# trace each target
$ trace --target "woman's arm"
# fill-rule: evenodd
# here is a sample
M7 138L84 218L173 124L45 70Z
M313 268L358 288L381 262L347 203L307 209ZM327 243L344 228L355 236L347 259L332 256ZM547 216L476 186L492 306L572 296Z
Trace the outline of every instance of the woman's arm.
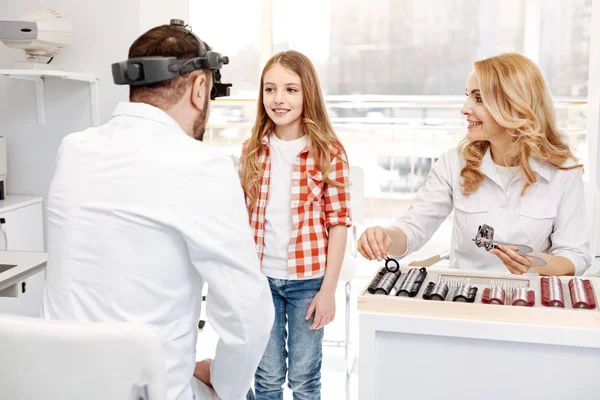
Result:
M552 245L547 254L535 251L532 255L546 260L547 264L543 266L534 266L530 258L520 256L509 246L500 246L500 249L489 251L499 257L505 265L512 273L521 274L531 269L542 275L580 275L590 266L591 262L589 251L589 239L586 227L587 225L586 218L585 201L582 178L579 170L569 171L563 187L563 193L558 206L557 216L554 221L553 228L550 238Z
M543 266L536 266L529 257L517 254L517 248L510 246L499 246L499 249L490 250L491 253L499 257L510 272L514 274L521 275L531 269L541 275L547 276L556 275L575 275L575 267L572 261L565 257L561 256L555 256L535 251L531 255L545 260L547 264Z
M531 254L536 255L541 258L545 259L547 263L545 266L532 266L532 269L537 272L541 275L547 276L554 275L575 275L575 268L573 262L566 257L549 255L535 252L537 253Z
M380 226L375 226L366 229L359 239L357 244L358 250L363 256L369 260L377 259L379 262L388 254L397 254L404 255L407 251L407 238L405 233L400 228L394 227L390 227L384 228Z
M582 275L591 264L591 260L589 248L589 238L587 226L588 226L586 213L584 189L581 169L568 171L568 179L563 187L563 196L559 204L557 214L550 239L552 245L548 252L552 256L570 261L573 267L572 274L577 275ZM538 272L545 274L552 271L552 265L558 265L558 268L565 263L554 260L547 270L543 270Z

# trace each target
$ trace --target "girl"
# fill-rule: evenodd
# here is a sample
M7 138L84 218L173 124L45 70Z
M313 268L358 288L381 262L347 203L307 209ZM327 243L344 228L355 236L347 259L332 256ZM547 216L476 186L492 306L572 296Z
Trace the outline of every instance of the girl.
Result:
M268 277L275 307L275 321L266 350L255 375L256 399L282 399L286 374L295 399L320 399L323 327L333 321L335 313L335 292L346 245L347 227L351 225L349 181L349 168L345 150L330 124L314 66L306 56L294 51L278 53L267 62L261 77L257 116L250 139L244 143L240 163L240 174L263 273Z
M431 236L453 209L455 213L451 266L468 269L485 269L522 274L532 270L543 275L581 275L591 264L585 227L585 206L583 193L582 168L557 129L551 95L539 69L530 59L518 54L504 54L474 63L474 71L467 83L466 101L461 111L468 123L468 132L459 149L446 152L433 167L424 188L420 190L411 209L392 226L386 229L378 226L367 229L359 239L358 249L368 259L380 259L387 253L405 255L420 248ZM495 228L495 239L507 242L527 244L540 251L530 254L546 261L544 266L535 265L530 257L519 255L512 246L502 246L489 252L475 246L472 240L483 223Z

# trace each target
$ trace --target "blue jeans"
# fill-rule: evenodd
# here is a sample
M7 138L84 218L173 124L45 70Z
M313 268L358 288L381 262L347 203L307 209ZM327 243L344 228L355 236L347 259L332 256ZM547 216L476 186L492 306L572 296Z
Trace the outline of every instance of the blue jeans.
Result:
M314 314L309 320L305 320L306 313L311 302L320 289L323 281L323 277L314 279L296 280L287 280L268 278L275 308L275 319L268 344L255 376L255 384L256 400L283 400L283 387L287 372L288 378L288 386L293 392L293 400L320 400L323 329L311 330L309 328L313 322Z

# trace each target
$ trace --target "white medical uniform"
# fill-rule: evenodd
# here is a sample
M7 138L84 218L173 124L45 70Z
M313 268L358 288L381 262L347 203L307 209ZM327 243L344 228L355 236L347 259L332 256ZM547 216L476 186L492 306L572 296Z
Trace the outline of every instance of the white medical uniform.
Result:
M212 384L221 399L244 399L269 338L274 311L267 279L261 273L238 176L231 159L214 148L188 136L170 116L158 108L142 103L120 103L106 125L70 135L64 138L57 156L56 170L48 195L48 247L47 283L44 296L44 316L50 319L94 321L139 321L154 325L163 344L166 356L167 394L168 399L187 399L206 398L197 392L198 382L193 382L201 284L207 281L210 290L207 300L208 319L220 337L211 371Z
M452 237L450 266L454 268L508 272L499 258L474 244L473 240L481 224L487 224L495 229L494 239L515 243L530 245L533 249L556 256L563 256L574 264L576 275L580 275L592 264L589 250L582 176L581 169L563 170L558 169L530 157L529 161L538 181L528 188L525 195L521 196L524 180L519 170L505 186L503 176L494 163L489 148L484 156L480 168L485 177L483 182L475 192L466 196L462 194L460 172L466 163L456 148L443 153L430 172L425 186L420 189L409 211L393 224L406 233L408 246L406 254L419 249L433 234L450 213L454 209L454 225Z

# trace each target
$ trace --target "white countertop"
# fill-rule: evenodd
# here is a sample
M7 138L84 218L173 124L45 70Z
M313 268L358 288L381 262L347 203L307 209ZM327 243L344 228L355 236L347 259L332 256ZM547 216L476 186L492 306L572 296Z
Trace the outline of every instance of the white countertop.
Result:
M0 213L6 212L33 204L40 203L43 201L43 198L38 196L12 195L8 194L4 200L0 200Z
M34 274L42 270L46 267L47 257L47 253L43 252L30 252L8 251L0 251L0 264L15 265L17 266L0 273L0 290L2 290L21 281Z
M417 296L412 298L371 294L364 290L358 298L358 310L362 313L361 324L371 317L364 315L367 313L374 317L378 327L385 331L399 331L418 334L438 334L444 336L455 336L515 341L527 341L531 339L540 342L600 348L600 303L593 310L571 309L571 300L567 282L574 277L559 277L562 283L566 308L548 307L541 305L540 277L529 275L520 276L480 271L448 270L428 268L428 274ZM528 289L535 290L535 306L525 307L485 304L481 302L482 289L478 291L477 298L474 303L423 300L422 294L429 281L437 281L438 275L461 278L469 278L472 284L482 287L476 279L522 280L528 282ZM596 303L600 298L600 278L581 277L592 281ZM411 268L402 266L403 275Z

